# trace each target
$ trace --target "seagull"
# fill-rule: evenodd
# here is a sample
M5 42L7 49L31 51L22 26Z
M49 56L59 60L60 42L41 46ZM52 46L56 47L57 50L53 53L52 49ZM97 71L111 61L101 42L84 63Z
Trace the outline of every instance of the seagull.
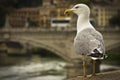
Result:
M90 13L90 8L85 4L79 4L75 5L73 8L69 9L66 9L64 13L65 14L75 13L78 17L77 22L77 31L76 35L74 39L74 45L76 53L82 55L83 57L83 76L86 77L87 77L86 72L86 61L88 55L92 60L93 62L93 68L92 75L95 75L95 68L96 60L101 60L106 58L108 56L105 53L105 49L103 37L101 33L96 30L90 22L90 17L89 19Z

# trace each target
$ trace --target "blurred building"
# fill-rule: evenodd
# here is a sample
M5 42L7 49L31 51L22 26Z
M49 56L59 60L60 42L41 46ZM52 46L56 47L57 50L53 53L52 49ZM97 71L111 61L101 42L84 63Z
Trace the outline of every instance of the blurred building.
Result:
M98 26L101 27L111 26L109 24L109 19L116 15L120 12L120 7L119 7L117 2L120 2L117 0L108 1L106 0L107 1L104 0L104 2L101 2L101 0L96 0L96 2L92 5L92 9L90 10L92 10L92 14L94 17L96 21Z
M14 10L14 12L12 12L9 16L10 25L13 27L21 27L28 26L26 24L28 23L33 26L40 26L41 23L40 18L40 8L39 7L37 8L22 8Z
M65 17L64 12L65 8L66 10L66 5L68 8L69 4L66 4L65 6L65 2L67 1L63 0L59 1L60 0L43 0L43 3L41 7L26 8L22 8L14 10L14 12L12 12L9 16L10 25L13 27L30 27L28 26L33 27L47 27L49 26L50 28L50 23L52 18L61 18Z
M109 26L109 19L113 17L114 15L118 14L118 13L120 9L119 7L107 6L100 6L96 5L98 6L93 6L92 11L93 9L93 14L98 26L102 27Z
M26 27L24 26L29 27L30 25L30 27L34 26L32 27L50 27L51 23L51 20L54 19L58 20L63 19L65 18L64 11L65 9L70 7L72 5L78 1L76 0L75 1L71 0L43 0L43 2L42 6L38 7L28 8L23 8L15 10L11 13L9 18L11 26L14 27ZM118 13L120 10L120 8L118 4L119 1L117 0L108 1L104 0L94 0L96 1L92 4L91 11L92 19L94 18L93 22L94 21L99 27L102 27L109 26L109 19L113 17L114 15L118 14ZM72 17L72 21L71 21L72 26L76 26L74 25L72 25L76 23L76 18L77 17L69 16Z
M23 8L15 10L14 9L14 13L13 11L9 16L9 22L12 27L26 27L24 26L29 27L29 26L32 27L41 27L41 26L43 27L50 26L51 19L54 18L61 18L65 17L63 12L64 12L65 9L64 8L60 8L50 7L52 8L48 7L40 7L36 8Z

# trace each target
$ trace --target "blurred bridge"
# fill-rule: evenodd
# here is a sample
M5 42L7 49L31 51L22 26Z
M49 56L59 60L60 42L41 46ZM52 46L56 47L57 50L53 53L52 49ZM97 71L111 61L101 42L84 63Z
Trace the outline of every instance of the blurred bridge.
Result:
M60 29L54 28L47 29L33 28L23 28L19 29L15 28L2 28L4 29L0 29L0 42L5 42L5 41L9 42L10 41L15 42L19 42L19 43L24 45L25 49L26 49L31 46L32 47L39 47L50 51L56 54L66 60L69 61L73 58L75 58L77 56L74 51L73 42L76 32L77 31L73 29L61 28ZM106 50L110 50L112 49L120 46L120 30L114 30L111 29L107 30L98 30L103 34L105 42Z

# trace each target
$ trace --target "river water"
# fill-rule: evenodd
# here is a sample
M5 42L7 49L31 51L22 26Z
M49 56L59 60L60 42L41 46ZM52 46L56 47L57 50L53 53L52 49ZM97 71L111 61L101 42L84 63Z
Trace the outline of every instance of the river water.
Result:
M44 57L44 58L39 55L35 54L28 56L8 56L4 55L0 56L0 80L66 80L66 73L67 75L65 67L66 66L66 62L60 58L54 57L50 58L52 57ZM103 71L117 70L120 69L120 67L103 64L100 66L100 70Z
M66 63L65 61L58 59L54 58L56 59L46 58L42 58L38 55L33 55L29 57L21 56L23 57L5 57L8 59L4 59L3 62L4 64L5 62L4 66L1 66L0 69L0 80L65 80L66 76L66 72L64 66L65 68Z

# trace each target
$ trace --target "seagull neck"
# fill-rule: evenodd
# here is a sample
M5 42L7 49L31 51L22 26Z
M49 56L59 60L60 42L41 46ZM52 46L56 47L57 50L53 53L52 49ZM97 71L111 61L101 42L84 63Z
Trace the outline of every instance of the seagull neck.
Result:
M88 28L92 27L93 28L89 20L89 16L85 16L81 14L81 15L78 16L77 25L77 33L78 33L84 29L90 27Z

